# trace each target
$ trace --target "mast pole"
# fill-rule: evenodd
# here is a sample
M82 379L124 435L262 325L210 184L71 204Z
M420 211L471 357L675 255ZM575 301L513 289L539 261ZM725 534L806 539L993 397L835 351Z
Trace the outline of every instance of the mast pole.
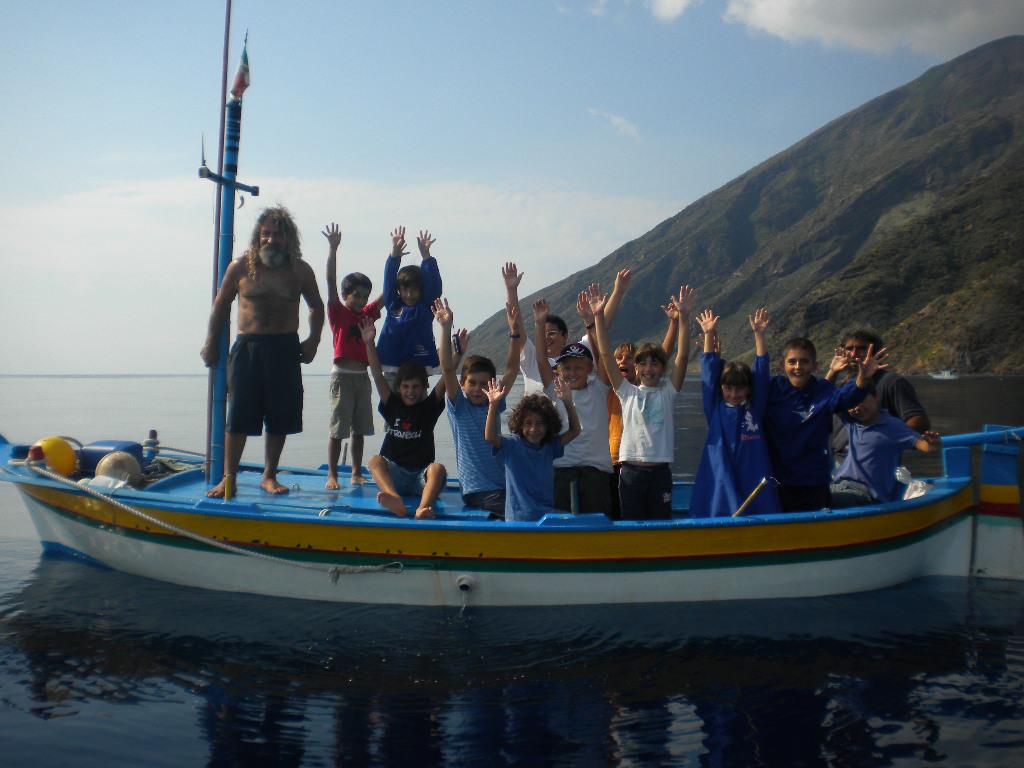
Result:
M216 435L213 429L213 417L216 388L217 368L209 370L208 383L205 454L206 458L204 469L207 483L211 482L211 467L214 444L222 457L224 448L224 438L223 429ZM221 228L222 196L217 194L215 200L213 259L211 303L216 296L222 277L219 266L219 253ZM224 37L223 41L220 104L225 104L227 100L227 87L232 0L226 0L225 5ZM224 154L226 111L221 111L218 141L218 152L217 175L224 175ZM226 322L230 334L230 314Z
M208 178L220 186L219 207L220 212L215 263L217 291L231 261L234 237L234 206L236 189L258 196L260 188L239 183L236 179L237 174L242 108L242 95L249 83L247 35L240 62L224 111L225 130L222 145L223 169L220 173L213 173L204 163L199 170L199 178ZM218 362L210 375L211 383L208 401L208 432L207 481L211 482L221 477L224 471L224 438L227 395L227 361L229 348L230 324L226 320L217 338Z

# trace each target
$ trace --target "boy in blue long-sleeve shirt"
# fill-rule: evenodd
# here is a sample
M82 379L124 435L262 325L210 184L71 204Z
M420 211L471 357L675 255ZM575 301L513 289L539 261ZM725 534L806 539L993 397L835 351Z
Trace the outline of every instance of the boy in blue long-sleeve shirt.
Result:
M415 362L423 365L429 374L439 373L439 359L434 340L432 305L442 294L442 283L436 260L430 253L430 247L435 241L428 231L421 231L417 241L422 260L419 266L412 265L400 267L402 257L406 255L405 227L398 227L392 233L393 249L386 262L382 293L387 311L385 321L377 343L377 350L383 372L387 378L393 377L399 366L407 362Z
M779 483L778 494L784 511L815 510L831 506L829 488L831 465L829 442L833 414L846 411L856 406L864 399L871 376L881 368L879 361L885 357L886 349L876 352L870 346L863 361L859 365L856 379L836 388L828 379L818 379L813 375L818 367L815 347L809 339L796 337L785 343L783 355L784 375L773 377L770 385L765 419L769 448L774 476ZM837 354L831 366L847 367L850 363L846 357Z

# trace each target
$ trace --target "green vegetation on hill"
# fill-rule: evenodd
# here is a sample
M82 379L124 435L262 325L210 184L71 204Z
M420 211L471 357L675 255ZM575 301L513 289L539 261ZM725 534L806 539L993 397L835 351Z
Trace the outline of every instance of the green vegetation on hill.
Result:
M683 281L698 287L700 305L711 305L722 317L723 347L727 356L749 355L751 342L745 316L757 305L768 305L774 318L770 341L774 353L785 337L800 334L812 338L825 358L844 327L867 325L879 332L893 348L895 367L906 372L952 367L964 372L1024 372L1024 263L1020 248L1024 233L1024 36L994 41L926 72L923 76L852 111L698 201L593 265L523 300L546 295L554 311L572 318L576 291L595 280L610 288L616 271L629 266L636 274L613 335L618 339L659 339L665 322L658 305ZM505 342L503 316L495 315L473 332L473 350L500 359Z

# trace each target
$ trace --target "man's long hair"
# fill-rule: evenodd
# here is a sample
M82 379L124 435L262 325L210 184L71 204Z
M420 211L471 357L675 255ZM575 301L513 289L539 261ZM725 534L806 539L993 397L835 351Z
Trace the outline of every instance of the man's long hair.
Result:
M247 262L249 278L255 278L257 261L259 260L260 242L260 228L269 222L275 222L279 230L284 236L285 244L284 248L292 268L301 259L300 238L297 228L289 211L283 206L265 208L256 220L245 255Z

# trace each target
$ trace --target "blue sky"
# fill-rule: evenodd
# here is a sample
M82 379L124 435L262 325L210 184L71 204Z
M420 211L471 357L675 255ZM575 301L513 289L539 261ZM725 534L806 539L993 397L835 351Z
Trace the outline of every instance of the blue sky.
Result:
M588 265L829 121L978 43L1024 30L1024 10L1019 0L962 3L949 0L629 0L391 3L235 0L230 65L233 71L247 28L253 83L244 98L240 177L264 190L237 213L236 226L243 241L260 206L279 202L291 207L303 234L304 254L322 280L327 245L318 232L328 221L339 221L344 234L339 271L366 271L378 285L391 227L430 228L457 324L472 327L502 305L499 264L514 259L526 273L525 293ZM195 178L203 133L211 166L216 158L223 6L211 0L73 2L4 3L5 41L0 50L0 138L9 151L0 173L0 224L7 238L1 255L0 320L6 328L1 373L198 373L210 297L213 186ZM327 333L310 371L325 373L331 364Z

